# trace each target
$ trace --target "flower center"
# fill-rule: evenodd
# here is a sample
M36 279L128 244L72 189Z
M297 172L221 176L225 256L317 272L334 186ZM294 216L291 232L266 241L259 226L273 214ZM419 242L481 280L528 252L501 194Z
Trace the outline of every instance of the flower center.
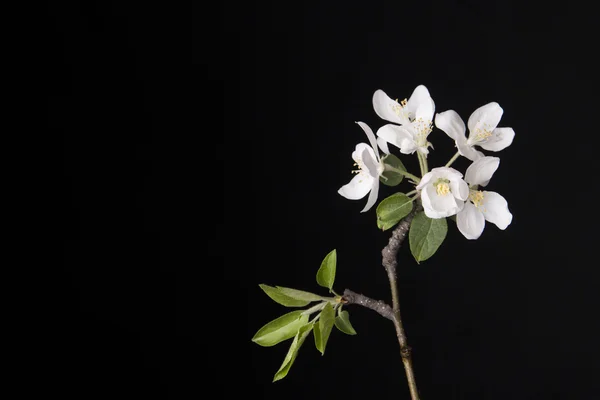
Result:
M471 190L469 196L469 198L476 207L478 208L482 206L484 198L484 193L481 191L477 191Z
M361 159L359 159L352 165L358 167L350 172L358 174L363 173L366 168L364 168L365 166Z
M444 196L450 193L451 193L450 187L449 185L450 181L448 179L440 178L433 184L436 188L436 193L441 196Z
M396 104L392 105L392 109L396 115L407 119L410 120L410 116L408 111L406 110L407 104L407 99L402 100L399 104L397 98L396 100Z
M396 103L392 107L392 111L394 111L398 117L403 116L407 117L408 119L408 113L406 110L406 106L409 102L405 99L398 103L398 99L396 99Z
M428 135L432 132L433 126L431 121L425 120L420 118L414 121L414 125L416 133L415 140L417 146L421 147L425 147L429 144L427 140Z
M361 159L360 158L352 165L358 167L357 169L350 171L354 174L364 174L364 173L366 169ZM359 183L362 183L363 180L361 179L360 178Z
M476 127L474 131L471 134L468 141L472 144L480 143L482 142L486 142L492 135L492 133L487 124L482 127Z

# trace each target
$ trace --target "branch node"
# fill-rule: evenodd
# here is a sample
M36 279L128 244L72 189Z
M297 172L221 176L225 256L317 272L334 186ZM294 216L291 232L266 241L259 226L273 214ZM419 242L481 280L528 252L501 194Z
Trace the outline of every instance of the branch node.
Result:
M405 346L401 348L401 357L404 359L410 359L412 351L412 349L410 346L406 345Z

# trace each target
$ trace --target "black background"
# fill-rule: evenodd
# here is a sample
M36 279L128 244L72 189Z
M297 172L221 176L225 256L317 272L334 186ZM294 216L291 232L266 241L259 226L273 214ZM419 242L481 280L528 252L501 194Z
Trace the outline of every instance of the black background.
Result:
M288 348L285 344L263 349L249 341L257 329L286 310L261 293L259 282L319 292L314 276L323 257L334 247L338 252L337 292L347 288L389 301L389 290L379 255L390 234L377 230L374 211L359 213L367 199L352 202L337 195L337 189L351 179L351 150L366 137L353 121L362 120L375 129L384 124L372 110L371 96L379 88L393 97L406 98L419 83L427 86L439 112L453 108L466 120L475 108L495 100L505 109L501 124L516 129L514 144L499 154L502 162L489 187L505 196L515 219L505 232L489 224L479 241L466 241L451 222L447 239L433 258L417 266L406 247L399 254L399 282L403 317L422 399L594 399L599 391L598 371L597 275L594 258L596 206L593 75L594 13L571 2L556 6L519 2L391 2L259 3L183 6L118 2L63 2L49 7L51 49L48 106L49 133L64 138L65 236L64 268L57 273L53 294L40 306L51 315L38 358L46 388L66 398L230 398L237 394L262 398L409 398L392 324L367 309L349 309L358 335L350 338L334 330L324 357L307 341L287 378L270 383ZM442 165L453 155L453 142L439 130L433 131L429 166ZM416 172L416 159L404 156L407 167ZM454 165L463 172L469 164L463 158ZM384 187L379 199L395 191Z

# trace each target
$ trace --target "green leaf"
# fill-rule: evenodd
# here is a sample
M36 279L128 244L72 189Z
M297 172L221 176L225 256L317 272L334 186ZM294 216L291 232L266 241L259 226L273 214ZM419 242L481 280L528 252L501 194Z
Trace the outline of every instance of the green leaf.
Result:
M380 175L380 181L388 186L394 186L398 185L402 181L404 177L402 174L387 169ZM390 167L404 171L406 171L405 166L399 158L392 154L388 154L382 158L383 165L389 165Z
M297 299L282 292L279 287L275 288L264 284L260 284L259 287L273 300L278 303L287 307L301 307L305 306L311 302L309 300L305 300Z
M336 271L336 264L337 254L335 248L324 258L318 271L316 277L317 282L320 286L325 287L332 291L332 287L334 283Z
M320 330L320 326L317 320L317 323L314 324L313 330L314 336L315 346L317 349L317 350L321 351L322 345L322 339Z
M276 373L274 377L273 382L277 381L286 377L297 356L299 350L303 343L310 333L312 329L315 324L311 323L305 325L301 327L295 336L283 362L279 369Z
M447 231L447 223L445 218L436 219L432 219L426 216L423 212L419 212L413 219L409 233L410 250L418 264L419 263L431 257L438 249L446 237Z
M283 294L291 298L296 300L300 300L309 302L318 301L322 301L323 297L316 294L304 291L283 287L277 286L276 288Z
M339 313L335 320L335 325L338 329L339 330L346 334L351 335L355 335L357 334L350 322L349 319L349 314L347 311L343 311Z
M316 348L324 355L325 350L327 343L329 337L334 324L335 318L335 312L331 304L332 303L327 303L321 312L320 317L318 321L315 325L314 331L315 343Z
M398 223L399 221L410 213L413 207L412 201L403 193L396 193L381 201L377 207L376 211L378 228L385 230L389 229Z
M307 315L302 315L302 311L298 310L286 314L264 325L255 335L252 339L253 342L265 347L270 347L290 338L294 337L300 328L307 323L309 316Z

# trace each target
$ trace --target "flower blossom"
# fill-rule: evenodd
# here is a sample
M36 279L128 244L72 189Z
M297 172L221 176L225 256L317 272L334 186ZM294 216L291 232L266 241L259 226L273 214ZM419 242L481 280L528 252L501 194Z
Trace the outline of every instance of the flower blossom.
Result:
M373 96L373 107L378 116L383 119L401 125L389 124L385 125L377 131L377 136L381 139L398 147L403 154L413 154L416 150L426 156L429 152L428 147L432 145L427 139L432 130L432 123L435 109L435 105L426 87L419 84L408 100L404 99L399 103L388 96L381 90L377 90ZM381 149L388 154L387 144Z
M430 218L437 219L454 215L461 211L469 195L469 188L466 182L462 179L463 175L458 171L452 168L446 167L434 168L423 176L416 189L421 191L422 204L426 215Z
M503 109L495 102L491 102L479 108L472 113L468 120L469 138L466 138L466 130L464 122L456 112L451 110L436 114L435 125L455 141L459 153L473 162L479 159L485 155L473 147L476 145L486 150L497 152L509 146L513 141L515 134L514 130L508 127L498 128L497 126L503 114Z
M508 225L512 222L512 215L508 208L507 201L499 194L495 192L477 190L477 186L486 186L499 165L499 157L494 157L484 156L471 164L468 168L465 174L465 180L470 186L469 197L465 204L463 209L457 214L456 220L458 229L466 238L471 240L476 239L481 235L484 229L486 220L496 225L502 230L506 229Z
M370 145L363 143L359 143L352 154L352 157L358 169L352 172L357 174L349 183L341 187L338 191L339 194L348 199L354 200L361 199L370 192L367 203L361 212L366 212L374 205L377 199L379 187L379 178L384 170L377 148L377 142L374 134L369 126L362 122L356 122L364 131L369 139Z

